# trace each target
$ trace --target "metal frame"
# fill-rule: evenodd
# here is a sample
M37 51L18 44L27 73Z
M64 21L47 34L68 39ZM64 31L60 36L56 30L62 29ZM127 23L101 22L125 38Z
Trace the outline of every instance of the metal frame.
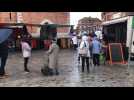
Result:
M27 26L39 27L46 26L41 24L36 24L22 23L0 23L0 26L22 26L26 25ZM49 25L55 25L57 27L70 27L75 25L67 25L53 24L46 24Z
M134 34L133 35L134 29L133 25L132 28L131 35L129 47L129 51L128 64L128 69L130 67L131 55L132 43L133 36ZM133 17L134 19L134 16L132 16ZM133 22L133 19L132 20Z
M124 64L124 62L123 51L121 47L121 43L109 43L109 47L108 45L109 49L110 57L110 64ZM116 44L120 45L120 48L122 56L123 61L121 62L112 62L112 58L110 46Z

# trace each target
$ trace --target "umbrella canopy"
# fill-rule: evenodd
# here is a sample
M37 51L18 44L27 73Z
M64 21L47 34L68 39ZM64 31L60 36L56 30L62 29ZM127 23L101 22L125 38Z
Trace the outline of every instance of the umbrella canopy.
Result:
M7 40L10 35L12 34L13 30L11 29L0 29L0 44Z

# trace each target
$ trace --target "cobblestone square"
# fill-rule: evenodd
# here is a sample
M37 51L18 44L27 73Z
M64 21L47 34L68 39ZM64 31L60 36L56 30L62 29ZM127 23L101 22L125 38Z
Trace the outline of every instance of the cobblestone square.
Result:
M7 62L6 69L10 76L9 77L9 78L4 79L0 79L0 87L133 87L134 85L134 70L133 66L128 69L127 66L123 65L115 65L111 66L109 65L97 67L90 67L90 73L85 72L83 73L81 72L80 68L82 67L78 66L77 58L77 54L74 52L70 50L61 50L59 56L59 65L60 75L58 76L52 76L46 77L48 76L43 76L40 71L42 66L43 66L43 57L45 57L45 52L42 50L38 51L33 51L32 53L32 57L30 60L29 65L29 69L32 71L29 73L25 73L23 70L23 60L21 52L19 53L9 54L9 57Z

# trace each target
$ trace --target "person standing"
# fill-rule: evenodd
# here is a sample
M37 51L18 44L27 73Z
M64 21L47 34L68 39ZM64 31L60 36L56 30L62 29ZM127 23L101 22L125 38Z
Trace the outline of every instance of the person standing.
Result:
M24 71L29 72L30 72L27 65L28 65L28 62L31 55L31 44L29 39L28 38L23 38L25 39L22 39L21 45L22 47L22 51L24 59Z
M8 76L5 72L5 66L7 61L8 55L8 40L11 35L13 31L13 30L9 28L3 28L5 27L2 28L1 26L0 31L0 78L6 78L4 77Z
M99 66L100 64L99 57L101 50L101 44L98 39L99 38L95 37L94 38L91 45L92 47L93 61L94 66L97 66L95 65Z
M75 33L72 38L74 50L77 50L78 45L78 41L77 36Z
M7 61L8 55L8 41L6 39L6 41L0 44L0 61L1 59L0 64L1 62L0 69L0 78L4 78L4 76L8 76L5 72L5 66Z
M85 34L82 38L82 40L80 44L80 48L79 52L81 56L82 64L82 72L84 72L85 62L87 66L87 70L88 74L90 70L89 67L89 60L90 56L89 45L88 38Z
M52 71L52 76L54 74L59 75L58 66L58 58L59 50L59 46L57 44L55 39L53 39L50 46L48 51L47 54L49 54L49 67Z

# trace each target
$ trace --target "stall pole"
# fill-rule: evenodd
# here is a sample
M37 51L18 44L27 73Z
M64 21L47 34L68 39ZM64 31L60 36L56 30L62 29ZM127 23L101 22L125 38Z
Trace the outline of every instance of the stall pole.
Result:
M132 29L131 33L132 31L131 36L129 47L129 52L128 65L128 69L130 66L131 55L132 43L133 36L134 28L134 16L132 16Z

